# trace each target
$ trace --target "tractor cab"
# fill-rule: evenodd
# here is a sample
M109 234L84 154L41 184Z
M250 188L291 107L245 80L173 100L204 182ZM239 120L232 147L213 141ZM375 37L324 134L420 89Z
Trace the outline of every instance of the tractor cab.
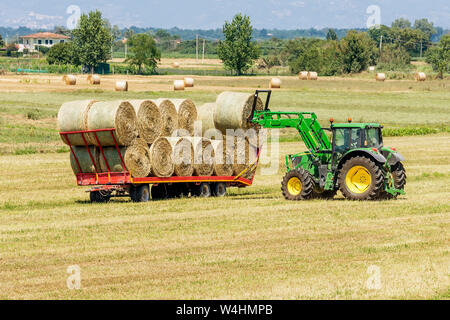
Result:
M346 124L332 124L331 129L333 138L332 141L332 146L333 154L337 153L342 155L351 150L360 149L374 148L379 150L383 147L382 128L379 124L358 124L348 123Z

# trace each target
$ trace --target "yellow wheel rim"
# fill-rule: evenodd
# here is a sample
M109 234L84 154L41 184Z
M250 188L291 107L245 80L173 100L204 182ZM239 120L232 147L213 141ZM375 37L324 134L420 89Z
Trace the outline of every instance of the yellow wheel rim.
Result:
M352 192L357 194L361 194L365 192L370 188L371 182L371 175L365 167L361 166L356 166L351 168L347 174L346 178L346 182L348 189Z
M288 182L287 187L290 194L294 196L298 196L301 193L302 189L302 184L299 178L295 177L292 177Z

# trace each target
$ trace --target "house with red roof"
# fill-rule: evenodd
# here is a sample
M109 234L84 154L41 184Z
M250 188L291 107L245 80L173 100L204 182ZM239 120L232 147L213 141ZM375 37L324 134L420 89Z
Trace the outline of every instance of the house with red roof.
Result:
M36 46L42 46L51 47L58 43L64 43L69 41L69 37L59 34L48 32L42 32L23 36L21 38L23 41L23 47L32 51L36 50Z

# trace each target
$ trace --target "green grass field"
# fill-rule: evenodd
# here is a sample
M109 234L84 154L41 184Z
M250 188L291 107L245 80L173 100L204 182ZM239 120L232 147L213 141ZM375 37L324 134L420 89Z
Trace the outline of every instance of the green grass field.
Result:
M0 299L312 299L450 299L450 258L449 254L450 208L448 197L450 190L450 93L448 80L417 83L410 81L395 81L382 84L362 79L326 79L315 82L302 82L292 78L283 78L283 89L273 92L272 110L315 111L325 126L331 116L342 122L350 116L356 121L379 121L390 129L411 131L392 131L406 136L385 138L385 144L396 147L406 158L405 164L408 175L407 194L396 201L368 202L345 201L340 193L333 201L288 202L282 197L280 189L285 154L304 150L303 144L297 141L295 132L283 131L278 158L278 172L268 175L260 167L253 187L230 190L226 198L164 200L141 204L132 203L127 199L115 199L109 204L89 204L87 188L77 187L69 162L69 154L57 135L56 114L63 101L96 98L100 100L189 96L198 104L213 101L218 93L225 90L250 90L267 87L267 78L221 78L196 79L196 90L183 92L150 91L154 82L149 81L149 91L120 93L103 90L73 90L62 92L0 92ZM81 268L81 290L69 290L66 284L68 267L74 265ZM370 265L379 267L381 288L371 290L366 283L371 276L368 272ZM152 81L168 82L166 78L151 77ZM416 132L417 127L437 130ZM434 132L438 134L410 135Z

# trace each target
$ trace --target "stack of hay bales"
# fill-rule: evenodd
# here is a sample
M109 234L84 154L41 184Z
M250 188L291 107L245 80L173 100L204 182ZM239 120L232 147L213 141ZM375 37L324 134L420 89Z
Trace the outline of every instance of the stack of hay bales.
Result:
M214 103L206 104L198 109L190 99L172 99L115 101L99 102L95 100L74 101L62 104L58 114L58 123L60 132L114 129L113 135L110 131L100 131L96 133L81 133L62 137L64 143L71 145L77 161L71 152L70 161L74 173L96 173L129 171L134 178L150 177L193 176L227 176L240 175L256 160L258 143L256 138L260 128L248 121L254 99L253 95L243 93L223 92ZM203 129L200 135L195 134L194 122L198 119L202 123ZM263 102L259 98L255 107L259 110L263 109ZM250 178L253 172L247 172L242 176ZM253 135L243 131L253 129Z

